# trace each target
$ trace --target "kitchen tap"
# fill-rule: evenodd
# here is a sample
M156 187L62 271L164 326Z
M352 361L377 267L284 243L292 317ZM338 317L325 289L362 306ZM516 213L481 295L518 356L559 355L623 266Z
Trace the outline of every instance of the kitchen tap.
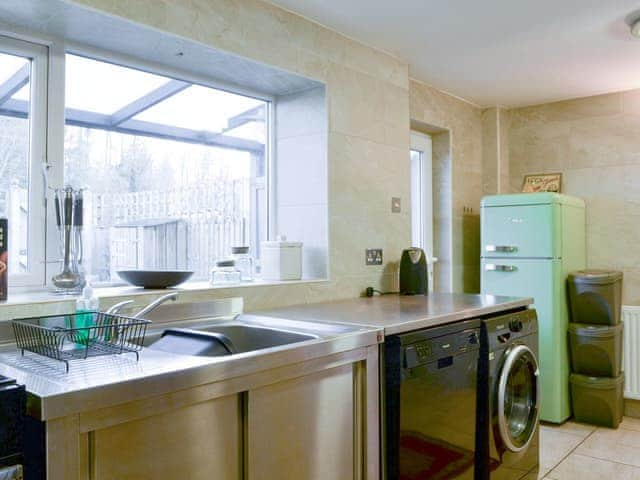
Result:
M178 296L178 292L172 292L158 298L154 301L149 304L130 317L135 318L140 318L154 310L162 304L170 300L172 301L176 301ZM108 314L114 315L118 314L122 308L133 303L133 300L125 300L114 305L104 312Z

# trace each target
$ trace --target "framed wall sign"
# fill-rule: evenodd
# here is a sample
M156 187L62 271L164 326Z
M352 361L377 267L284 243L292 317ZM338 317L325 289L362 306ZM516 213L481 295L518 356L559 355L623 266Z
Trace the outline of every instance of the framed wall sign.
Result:
M562 173L549 173L547 174L535 174L525 175L523 182L521 191L524 193L543 192L553 192L557 193L561 192Z

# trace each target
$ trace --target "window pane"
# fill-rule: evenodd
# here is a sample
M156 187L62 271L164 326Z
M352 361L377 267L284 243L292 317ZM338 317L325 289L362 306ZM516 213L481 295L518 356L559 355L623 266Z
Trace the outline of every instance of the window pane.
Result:
M216 259L229 255L232 246L249 245L253 255L257 256L260 241L266 239L265 136L266 102L201 86L189 86L185 89L177 91L127 121L112 126L103 119L68 110L65 134L65 182L76 188L85 188L84 227L85 271L93 281L119 281L116 271L127 269L186 269L195 271L194 279L207 279ZM124 70L129 78L139 71L103 63L101 69L114 69L106 75L117 77ZM131 92L118 92L119 98L127 98L138 107L147 90L132 97ZM225 134L229 124L236 129L252 123L257 124L242 135ZM84 95L99 95L98 85L84 89ZM67 70L67 82L72 81L77 65ZM161 86L172 80L167 77L157 76ZM90 103L78 96L77 105ZM203 131L223 133L203 135ZM127 89L126 81L117 88ZM182 95L192 89L195 93Z
M133 101L157 88L167 81L166 78L140 71L127 68L74 55L66 54L65 100L66 107L80 110L105 114L112 114Z
M29 60L25 58L0 52L0 84L3 84L17 73L26 66L30 65L29 64Z
M30 59L4 53L0 53L0 91L5 92L5 98L0 98L0 216L8 218L9 224L9 275L29 272L28 241L29 207L29 167L30 163L29 116L29 89ZM18 101L15 97L18 91L25 92Z
M136 116L134 119L175 126L198 131L220 132L227 128L229 119L249 111L264 104L262 101L201 86L194 85ZM264 112L262 118L264 122Z

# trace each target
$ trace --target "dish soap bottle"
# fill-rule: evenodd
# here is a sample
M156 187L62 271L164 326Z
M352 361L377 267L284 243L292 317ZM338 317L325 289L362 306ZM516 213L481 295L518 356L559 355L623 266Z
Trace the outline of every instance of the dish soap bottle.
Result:
M75 328L80 329L77 333L76 337L78 346L84 348L88 347L91 340L94 335L90 334L96 329L91 329L94 325L94 315L99 309L99 299L95 296L93 288L88 282L84 287L81 295L76 301Z

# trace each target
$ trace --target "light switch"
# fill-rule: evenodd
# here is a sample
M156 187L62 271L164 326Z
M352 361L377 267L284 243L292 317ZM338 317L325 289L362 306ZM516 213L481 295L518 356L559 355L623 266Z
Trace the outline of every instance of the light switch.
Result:
M399 197L392 197L391 202L391 212L394 213L400 213L401 211L401 198Z

